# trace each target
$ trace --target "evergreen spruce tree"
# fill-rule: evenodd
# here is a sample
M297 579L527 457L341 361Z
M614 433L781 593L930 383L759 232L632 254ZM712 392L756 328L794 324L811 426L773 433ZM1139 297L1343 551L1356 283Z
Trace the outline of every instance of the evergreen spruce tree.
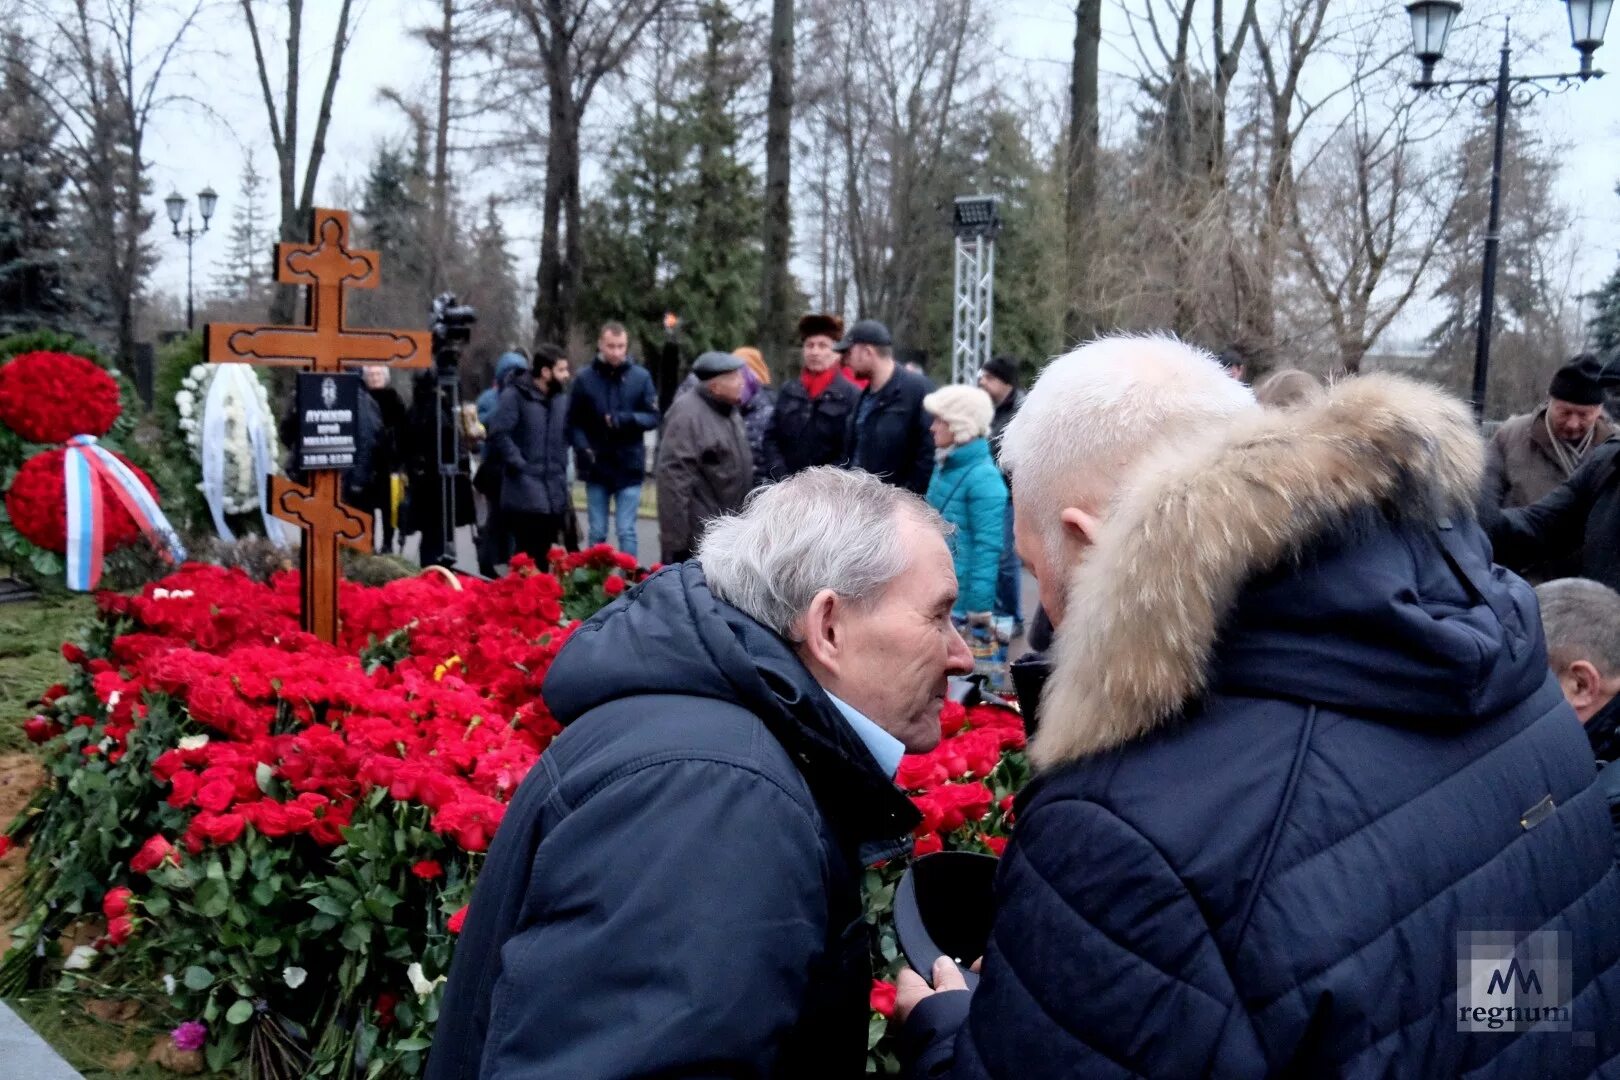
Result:
M8 29L0 37L0 337L13 332L65 326L70 311L61 238L61 196L66 180L54 144L60 128L32 87L31 53L26 38Z
M246 157L239 181L239 190L233 207L226 252L216 265L214 280L216 289L230 299L250 302L269 299L268 287L275 230L273 221L266 216L261 205L266 179L257 169L251 149Z
M762 245L763 188L758 176L739 158L741 99L750 71L747 28L723 2L709 2L698 10L703 33L701 50L681 61L677 101L637 108L609 162L606 188L583 207L584 270L577 318L588 328L608 319L623 320L643 356L663 341L662 316L671 310L681 318L684 345L690 353L750 345L757 326Z
M1594 313L1589 323L1589 329L1595 345L1606 360L1614 356L1616 368L1620 368L1620 268L1616 268L1601 288L1588 296L1594 303ZM1615 192L1620 195L1620 185Z

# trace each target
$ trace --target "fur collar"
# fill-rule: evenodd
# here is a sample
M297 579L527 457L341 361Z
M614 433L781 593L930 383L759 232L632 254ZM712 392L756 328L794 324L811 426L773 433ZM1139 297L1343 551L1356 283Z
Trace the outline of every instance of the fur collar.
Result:
M1483 469L1483 444L1463 404L1437 390L1397 376L1371 375L1342 382L1321 405L1293 411L1248 412L1210 438L1155 455L1130 477L1116 497L1095 546L1070 575L1067 621L1054 640L1051 676L1041 698L1039 728L1030 750L1036 768L1049 769L1148 735L1203 691L1220 626L1250 579L1299 555L1315 538L1328 534L1356 511L1375 506L1401 519L1425 521L1472 516Z

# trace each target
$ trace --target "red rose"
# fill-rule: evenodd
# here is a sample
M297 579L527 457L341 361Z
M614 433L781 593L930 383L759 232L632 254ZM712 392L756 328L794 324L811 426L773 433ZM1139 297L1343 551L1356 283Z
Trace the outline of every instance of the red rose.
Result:
M64 659L69 663L77 665L82 664L86 661L87 657L81 648L70 642L64 642L61 647L61 653Z
M998 857L1004 854L1005 849L1009 841L1007 837L984 834L980 834L979 839Z
M61 726L43 715L36 715L23 724L24 735L32 744L43 744L62 732Z
M614 564L621 570L626 571L634 571L637 567L637 561L636 557L622 552L616 552L613 557Z
M223 779L214 779L205 784L196 793L196 803L201 809L217 813L224 811L235 801L236 789L232 783Z
M2 858L11 851L13 844L12 838L8 835L4 834L0 834L0 858Z
M129 915L119 915L108 920L108 938L114 946L121 946L126 944L132 935L134 927L134 921Z
M379 994L376 1000L375 1009L378 1018L377 1027L387 1029L395 1023L395 1010L400 1000L399 995L386 991Z
M129 867L133 872L147 874L167 862L173 865L178 865L179 861L178 853L173 844L159 833L148 839L132 859Z
M423 860L414 864L411 869L414 875L424 880L432 880L443 876L443 870L441 864L434 860Z
M928 833L915 838L913 853L914 857L920 857L943 850L942 838L936 833Z
M607 596L612 597L617 597L625 591L626 584L623 578L616 575L610 575L603 581L603 589Z
M203 811L192 822L188 829L187 838L189 842L193 837L211 842L217 845L227 845L239 839L246 825L246 820L243 814L234 812L218 813Z
M872 1010L877 1012L887 1018L892 1017L896 1000L896 985L882 980L873 979L870 993L870 1006Z
M104 897L102 908L104 914L110 919L128 914L132 890L124 885L108 891Z
M448 921L447 927L450 933L460 935L468 912L469 905L464 905L453 914L452 914Z

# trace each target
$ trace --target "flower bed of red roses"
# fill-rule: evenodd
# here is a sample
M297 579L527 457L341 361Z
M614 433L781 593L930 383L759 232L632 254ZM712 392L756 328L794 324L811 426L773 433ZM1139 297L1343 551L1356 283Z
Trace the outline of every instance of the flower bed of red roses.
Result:
M228 920L314 917L295 937L313 940L344 929L343 904L369 902L429 907L394 920L422 926L408 942L389 930L389 962L323 964L358 1013L311 1019L351 1034L339 1047L414 1073L420 1070L442 988L420 997L400 978L406 959L419 959L429 980L445 973L478 863L512 793L559 728L538 694L546 671L569 633L565 612L576 617L625 590L632 560L601 547L575 556L555 551L551 574L524 567L496 583L466 578L457 592L438 574L373 588L342 584L343 641L329 647L298 629L296 574L258 585L237 571L192 564L134 596L102 595L107 631L101 648L63 647L78 671L71 685L53 687L25 730L53 758L58 778L76 771L117 770L127 753L145 753L158 800L150 821L90 874L106 894L52 898L70 909L101 910L108 920L103 945L150 979L187 974L175 1006L204 1017L221 1036L209 1045L216 1067L245 1051L230 1025L248 1019L247 1001L297 1009L278 976L289 957L313 971L312 946L288 942L260 963L231 956L233 979L207 980L161 939L198 917L197 899L207 880L261 861L281 876L300 878L301 902L255 911L240 894L218 903ZM922 812L916 852L962 847L1000 852L1008 818L1007 764L1023 746L1022 724L1014 712L949 704L941 717L945 736L938 750L904 759L898 779ZM176 717L190 747L143 745L143 733L160 717ZM901 867L883 867L868 902L880 924ZM888 931L879 960L890 975L898 958ZM54 852L34 850L29 859L46 879ZM378 865L389 880L360 895ZM887 982L874 985L874 1007L882 1004ZM333 882L347 874L358 883L346 891ZM870 1043L887 1066L879 1032ZM359 955L358 936L344 947Z

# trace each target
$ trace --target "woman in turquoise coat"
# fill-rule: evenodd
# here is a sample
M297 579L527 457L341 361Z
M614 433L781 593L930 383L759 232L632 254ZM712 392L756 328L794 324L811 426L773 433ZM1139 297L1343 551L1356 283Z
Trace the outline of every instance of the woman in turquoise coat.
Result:
M951 385L925 396L923 407L934 417L932 429L938 459L927 493L927 500L955 529L950 541L959 589L957 615L965 614L971 624L990 627L994 605L997 573L1002 550L1005 512L1010 493L994 461L987 438L995 407L988 393L974 386Z

